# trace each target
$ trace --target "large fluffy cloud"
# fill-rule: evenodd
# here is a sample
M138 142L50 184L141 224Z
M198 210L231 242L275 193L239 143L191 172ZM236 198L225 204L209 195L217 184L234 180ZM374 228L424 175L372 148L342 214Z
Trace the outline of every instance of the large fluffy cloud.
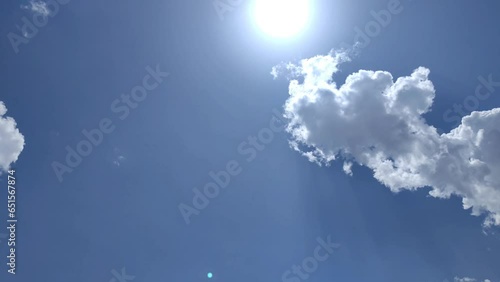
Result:
M2 170L8 170L11 164L17 160L20 154L24 147L24 137L19 131L16 127L16 123L14 119L10 117L5 117L7 110L3 102L0 101L0 174Z
M327 164L338 158L344 159L344 172L352 174L351 167L353 163L371 168L377 180L395 192L405 189L413 190L424 187L432 187L431 196L445 198L456 195L462 198L465 209L472 208L473 215L488 214L485 225L500 225L500 150L496 146L500 145L500 108L481 112L475 112L463 118L461 125L446 134L438 134L436 128L426 123L422 115L430 110L435 96L435 90L429 76L429 69L422 67L417 68L408 76L395 79L389 72L361 70L348 76L343 85L337 86L332 78L341 62L349 60L344 53L333 53L303 60L297 65L289 64L273 68L272 75L278 75L284 71L293 75L299 74L301 81L294 79L290 81L288 98L284 106L286 116L289 120L288 131L291 135L290 144L310 160L322 164Z

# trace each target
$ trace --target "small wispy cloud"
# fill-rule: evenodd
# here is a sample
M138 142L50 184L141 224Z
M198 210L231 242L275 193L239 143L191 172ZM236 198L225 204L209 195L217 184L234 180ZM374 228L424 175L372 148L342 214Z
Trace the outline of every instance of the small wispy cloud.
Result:
M38 14L42 15L46 17L49 16L50 12L50 11L47 6L47 3L42 1L39 1L31 0L28 5L21 5L21 8L32 12L36 14Z
M466 277L462 278L455 277L454 280L454 282L482 282L478 280L476 280L478 279ZM485 279L484 282L492 282L488 279Z
M115 160L114 159L113 164L117 165L115 166L120 166L123 161L125 161L126 158L124 156L120 155L118 156L117 156Z
M111 157L111 162L116 166L120 167L125 160L126 162L126 158L119 148L115 147L114 146Z

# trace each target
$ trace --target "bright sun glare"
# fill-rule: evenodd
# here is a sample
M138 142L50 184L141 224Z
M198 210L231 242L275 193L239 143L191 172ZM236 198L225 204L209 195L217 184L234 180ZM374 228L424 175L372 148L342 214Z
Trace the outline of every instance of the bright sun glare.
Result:
M264 32L272 37L283 38L290 37L300 32L307 24L309 17L309 0L256 0L255 5L255 16L258 27Z

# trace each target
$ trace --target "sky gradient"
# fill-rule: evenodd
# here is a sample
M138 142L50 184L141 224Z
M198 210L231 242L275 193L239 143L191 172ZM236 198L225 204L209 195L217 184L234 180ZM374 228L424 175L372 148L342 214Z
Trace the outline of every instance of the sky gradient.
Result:
M0 209L0 262L0 281L209 281L297 282L354 281L387 282L500 281L500 216L500 156L496 145L500 145L500 60L500 4L496 1L310 0L310 17L304 30L290 38L275 38L260 30L252 9L254 1L77 1L65 0L41 1L7 0L0 3L0 60L2 64L0 103ZM16 169L16 275L7 272L7 184L8 167ZM27 20L36 27L36 33L25 25ZM37 27L35 21L45 19L47 24ZM473 208L464 210L463 198Z

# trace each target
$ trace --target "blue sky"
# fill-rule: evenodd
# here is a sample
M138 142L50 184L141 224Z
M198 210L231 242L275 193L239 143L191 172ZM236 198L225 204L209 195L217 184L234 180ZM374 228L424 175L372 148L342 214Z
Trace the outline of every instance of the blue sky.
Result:
M0 231L0 280L5 281L205 281L314 282L337 281L500 281L500 236L497 229L500 224L500 158L496 144L500 145L500 86L500 22L497 1L401 1L387 23L366 40L359 36L381 10L387 11L395 2L384 0L311 0L308 25L297 35L287 38L271 37L258 28L252 9L254 1L81 1L35 2L11 0L0 3L1 35L0 151L2 226L7 225L7 168L16 169L16 275L7 272L7 230ZM48 2L60 7L35 34L22 32L23 19L43 18ZM214 181L211 172L217 174L222 185L212 198L195 194ZM309 260L318 264L303 279L294 268ZM67 163L68 150L84 149L86 143L93 151ZM321 242L338 244L331 253ZM128 100L132 92L142 96L136 102ZM251 146L253 136L266 142ZM463 199L473 208L464 210Z

